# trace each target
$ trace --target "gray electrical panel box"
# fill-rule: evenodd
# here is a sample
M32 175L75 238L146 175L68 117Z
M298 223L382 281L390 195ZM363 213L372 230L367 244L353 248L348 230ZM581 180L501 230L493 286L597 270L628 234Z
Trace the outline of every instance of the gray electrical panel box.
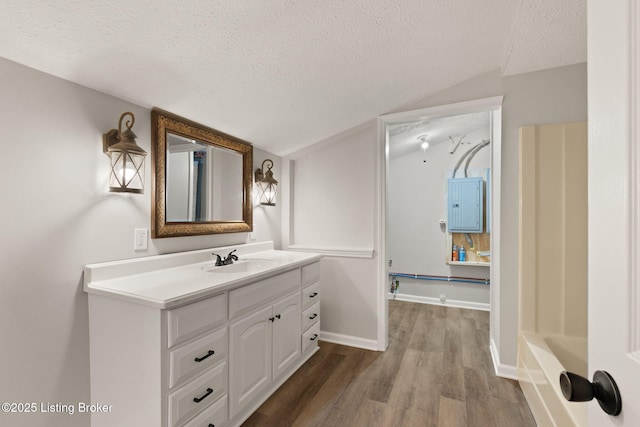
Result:
M483 233L483 215L484 185L483 178L479 177L472 177L470 178L456 178L448 180L448 231L462 233Z

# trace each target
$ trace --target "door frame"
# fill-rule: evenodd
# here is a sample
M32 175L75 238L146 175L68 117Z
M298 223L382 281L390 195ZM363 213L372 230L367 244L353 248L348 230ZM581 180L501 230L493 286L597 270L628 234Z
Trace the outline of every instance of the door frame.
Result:
M492 254L491 258L490 325L491 351L497 373L499 368L500 316L500 212L502 130L502 108L503 96L492 97L383 115L378 117L377 158L377 180L376 245L378 252L376 267L378 300L378 350L383 351L388 347L388 260L386 243L387 223L387 187L389 138L388 125L439 117L444 117L486 111L492 111L491 147L491 234L490 241ZM513 373L503 373L510 377Z

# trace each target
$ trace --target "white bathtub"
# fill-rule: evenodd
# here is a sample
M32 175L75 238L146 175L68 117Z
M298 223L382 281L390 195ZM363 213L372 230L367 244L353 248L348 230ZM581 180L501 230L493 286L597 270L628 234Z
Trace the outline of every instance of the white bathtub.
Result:
M559 427L571 426L580 427L587 426L587 407L585 402L569 402L564 399L559 384L560 371L567 370L587 377L587 364L585 355L587 354L587 343L585 338L560 336L548 336L527 332L521 332L519 338L518 380L525 395L536 421L540 427L552 426Z

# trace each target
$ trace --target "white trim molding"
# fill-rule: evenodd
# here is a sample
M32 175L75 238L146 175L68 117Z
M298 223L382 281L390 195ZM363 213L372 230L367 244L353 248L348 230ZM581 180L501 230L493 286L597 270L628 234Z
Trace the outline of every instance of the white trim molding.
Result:
M377 341L358 337L328 332L320 331L320 341L322 341L369 350L376 351L384 351L384 349L379 350Z
M640 363L640 289L638 285L640 278L640 266L638 265L640 258L640 172L636 166L640 163L640 78L638 74L640 70L640 26L634 23L640 22L640 4L636 1L629 2L630 11L629 15L631 32L630 39L631 47L630 52L630 119L629 163L630 203L630 232L628 252L631 261L629 265L630 273L629 306L629 311L631 318L629 324L630 329L629 336L629 353L636 361Z
M454 307L466 309L470 309L484 311L490 311L490 303L469 302L471 301L451 300L447 299L443 304L440 299L433 297L429 297L398 293L394 295L390 293L388 296L389 300L393 300L435 305L449 307Z
M508 365L501 363L498 349L494 340L491 339L490 347L490 351L493 363L495 373L498 376L510 379L517 380L518 378L518 371L516 366Z
M492 97L455 103L403 112L394 113L383 115L379 117L384 123L396 124L405 122L409 120L419 120L431 117L441 117L453 115L466 114L477 112L482 112L499 108L502 104L503 96Z
M333 257L356 258L364 258L369 259L373 258L374 252L374 248L355 248L335 247L331 247L307 245L301 245L295 244L288 246L288 250L294 251L319 253L328 256Z

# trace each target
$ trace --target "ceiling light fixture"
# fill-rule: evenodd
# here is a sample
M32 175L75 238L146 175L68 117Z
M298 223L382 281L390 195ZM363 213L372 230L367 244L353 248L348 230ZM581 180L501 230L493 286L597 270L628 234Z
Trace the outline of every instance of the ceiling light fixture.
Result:
M421 145L420 145L424 152L429 146L429 144L427 141L428 134L423 134L425 135L420 135L418 138L418 142L421 142Z

